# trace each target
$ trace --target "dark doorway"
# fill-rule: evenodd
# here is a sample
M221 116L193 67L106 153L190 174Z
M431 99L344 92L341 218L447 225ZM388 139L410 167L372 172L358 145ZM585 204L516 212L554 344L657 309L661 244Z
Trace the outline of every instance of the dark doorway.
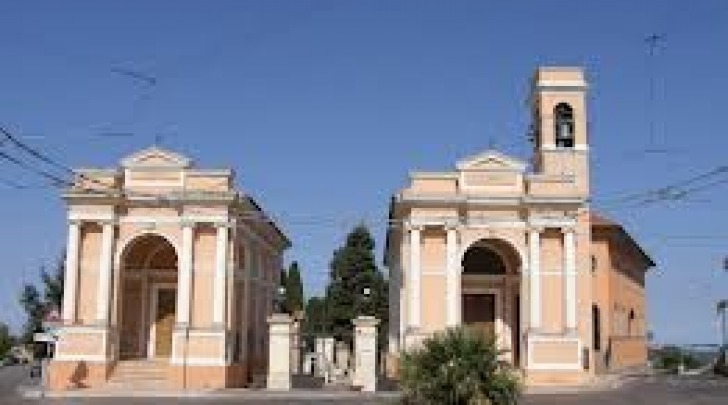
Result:
M495 335L495 304L496 302L494 294L463 294L463 306L462 310L463 318L463 323L467 326L480 333L487 339L494 339Z

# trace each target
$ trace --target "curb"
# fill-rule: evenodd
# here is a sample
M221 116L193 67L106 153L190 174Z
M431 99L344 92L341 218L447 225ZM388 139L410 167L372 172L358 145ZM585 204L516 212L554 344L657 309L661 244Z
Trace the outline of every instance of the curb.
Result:
M367 393L347 391L325 391L303 390L279 391L253 390L241 389L219 390L179 391L131 391L94 390L60 391L43 393L40 388L22 390L21 396L28 399L51 398L211 398L238 398L242 400L260 400L264 399L301 400L349 399L358 400L387 399L396 399L400 397L400 392L377 392Z

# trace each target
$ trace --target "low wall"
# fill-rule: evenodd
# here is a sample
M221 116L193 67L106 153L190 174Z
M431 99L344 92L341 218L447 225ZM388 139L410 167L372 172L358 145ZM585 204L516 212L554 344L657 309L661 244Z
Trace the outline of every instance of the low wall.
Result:
M611 336L609 342L607 360L608 368L612 370L616 370L625 368L642 366L647 363L647 346L645 336Z

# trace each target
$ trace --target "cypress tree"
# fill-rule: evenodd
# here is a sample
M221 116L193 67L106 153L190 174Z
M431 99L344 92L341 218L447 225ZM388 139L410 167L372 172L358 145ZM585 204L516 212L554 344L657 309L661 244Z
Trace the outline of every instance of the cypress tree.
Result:
M286 288L286 309L292 314L303 309L303 287L298 263L295 260L290 266L287 273L285 286Z
M357 225L347 236L345 244L334 252L330 265L330 278L326 293L326 312L327 322L330 326L330 331L336 339L352 342L352 320L360 315L373 315L380 319L380 331L386 331L386 326L388 313L387 306L387 292L386 282L382 274L376 265L374 251L375 243L368 228L363 225ZM369 290L369 296L364 295L365 288ZM386 337L386 333L379 336Z

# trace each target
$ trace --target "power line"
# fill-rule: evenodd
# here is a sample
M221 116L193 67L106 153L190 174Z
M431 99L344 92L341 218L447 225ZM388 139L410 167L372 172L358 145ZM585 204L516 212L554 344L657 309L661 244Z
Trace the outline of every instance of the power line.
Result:
M51 181L56 186L70 185L71 183L66 180L59 177L54 174L49 172L42 169L37 168L10 155L3 151L0 151L0 158L10 162L20 167L33 172Z

